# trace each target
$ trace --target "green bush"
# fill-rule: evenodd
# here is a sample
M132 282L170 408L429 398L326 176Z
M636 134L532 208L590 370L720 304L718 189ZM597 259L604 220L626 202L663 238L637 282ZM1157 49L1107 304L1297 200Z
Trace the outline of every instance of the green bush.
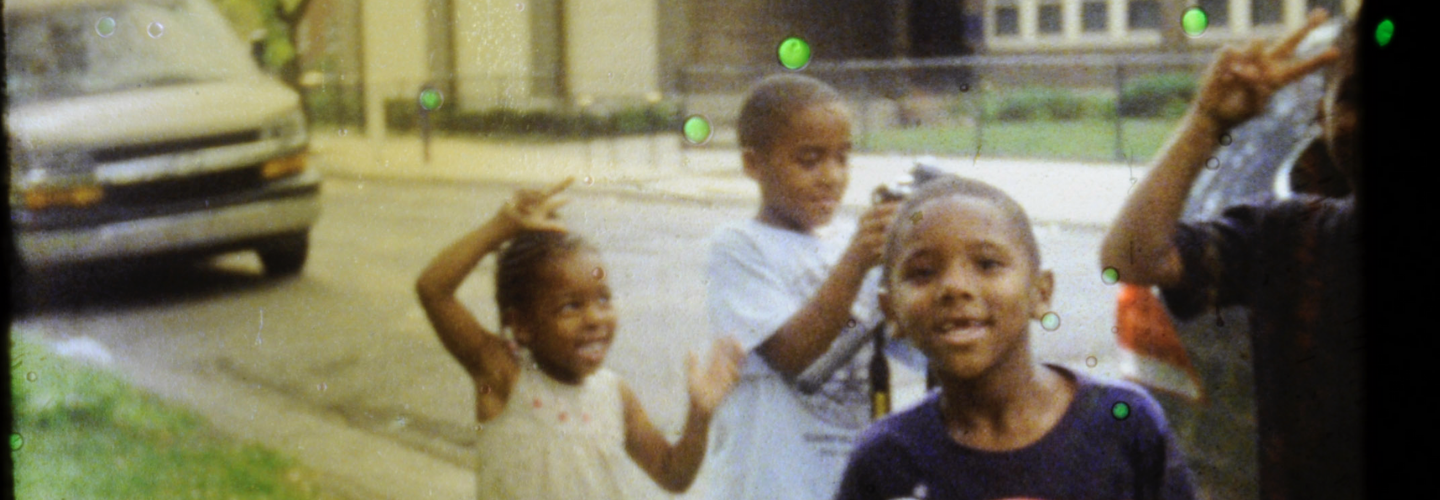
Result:
M1119 99L1118 112L1127 117L1167 117L1174 116L1177 108L1181 114L1195 95L1197 87L1196 77L1188 73L1171 73L1137 78L1124 89Z
M1028 87L984 99L984 118L989 121L1074 120L1090 116L1091 108L1096 106L1088 103L1092 98L1082 97L1072 90L1041 87ZM969 105L958 104L956 110L964 112Z
M1085 118L1110 120L1116 118L1117 108L1116 99L1112 96L1105 94L1091 94L1082 98L1082 107L1081 116Z
M332 86L323 86L316 88L312 88L305 91L305 101L308 119L313 123L321 123L333 125L358 125L363 123L362 105L359 92Z
M998 99L995 118L1002 121L1029 121L1042 118L1043 110L1047 97L1043 90L1030 88L1005 95Z
M418 117L419 109L418 105L413 99L386 99L385 104L386 127L390 130L404 132L418 129Z
M432 130L471 134L576 137L649 133L679 129L679 109L674 103L662 101L658 103L626 107L604 114L589 112L543 109L522 110L510 108L496 108L480 111L455 111L451 108L443 108L432 113ZM393 99L386 102L386 119L388 128L401 132L417 130L419 107L410 99Z

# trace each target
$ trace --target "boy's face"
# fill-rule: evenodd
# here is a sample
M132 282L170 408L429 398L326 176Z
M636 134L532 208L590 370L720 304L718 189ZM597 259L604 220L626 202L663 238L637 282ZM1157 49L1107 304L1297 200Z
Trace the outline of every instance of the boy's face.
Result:
M852 147L849 115L838 103L809 106L792 115L767 150L745 150L743 157L746 175L759 182L763 201L761 220L775 226L805 232L828 223L837 211L848 184L848 155Z
M535 299L530 315L515 325L516 342L529 348L541 369L558 381L576 384L601 367L613 339L618 320L610 303L611 293L599 256L595 252L582 250L548 263L542 273L544 291Z
M1004 210L985 200L959 196L949 196L931 200L916 208L921 217L902 216L896 220L905 225L899 234L898 250L887 285L880 295L881 308L896 327L897 336L908 338L929 357L932 367L943 375L973 380L997 365L1013 360L1028 349L1029 320L1040 318L1048 310L1054 276L1048 271L1038 271L1027 256L1024 240Z

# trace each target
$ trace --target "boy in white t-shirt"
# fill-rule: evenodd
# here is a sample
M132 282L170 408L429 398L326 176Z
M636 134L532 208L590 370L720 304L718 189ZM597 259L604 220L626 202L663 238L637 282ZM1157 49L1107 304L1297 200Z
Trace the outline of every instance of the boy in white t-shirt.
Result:
M707 309L715 332L738 338L749 356L740 383L716 416L709 466L715 468L711 498L733 499L817 500L833 498L854 439L871 420L869 369L872 353L867 333L881 321L876 300L879 262L884 236L898 204L892 202L876 204L861 217L858 229L852 224L831 224L848 184L848 155L852 147L850 116L837 91L814 78L787 74L765 78L752 90L739 116L739 135L745 174L759 183L763 206L754 218L724 226L711 237Z

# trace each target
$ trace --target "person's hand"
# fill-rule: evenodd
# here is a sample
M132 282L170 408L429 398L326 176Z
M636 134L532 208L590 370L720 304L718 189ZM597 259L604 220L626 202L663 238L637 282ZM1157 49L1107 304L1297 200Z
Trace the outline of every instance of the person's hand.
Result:
M872 205L860 218L859 226L847 249L847 257L851 258L863 270L867 270L879 264L883 253L885 240L890 226L900 205L900 201L889 201Z
M1311 31L1325 22L1329 17L1323 9L1316 9L1311 14L1306 24L1278 42L1267 48L1261 40L1255 40L1246 48L1228 46L1224 48L1203 77L1196 101L1196 110L1226 129L1241 123L1262 111L1274 93L1295 80L1338 58L1340 52L1335 47L1303 61L1292 60L1296 47Z
M709 353L707 365L701 367L694 353L690 353L687 358L688 387L692 408L709 416L733 389L739 380L741 367L745 358L745 351L735 338L727 337L716 342Z
M575 181L572 176L544 190L521 189L507 202L501 212L503 217L513 223L520 229L530 231L547 231L566 232L566 227L558 221L555 211L569 201L565 197L557 195Z

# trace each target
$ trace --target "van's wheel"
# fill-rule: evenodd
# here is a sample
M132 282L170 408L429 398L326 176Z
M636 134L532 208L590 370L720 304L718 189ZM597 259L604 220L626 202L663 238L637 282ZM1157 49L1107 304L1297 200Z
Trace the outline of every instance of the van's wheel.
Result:
M278 238L261 246L257 251L265 271L269 276L292 276L298 274L302 269L307 259L309 246L308 232Z

